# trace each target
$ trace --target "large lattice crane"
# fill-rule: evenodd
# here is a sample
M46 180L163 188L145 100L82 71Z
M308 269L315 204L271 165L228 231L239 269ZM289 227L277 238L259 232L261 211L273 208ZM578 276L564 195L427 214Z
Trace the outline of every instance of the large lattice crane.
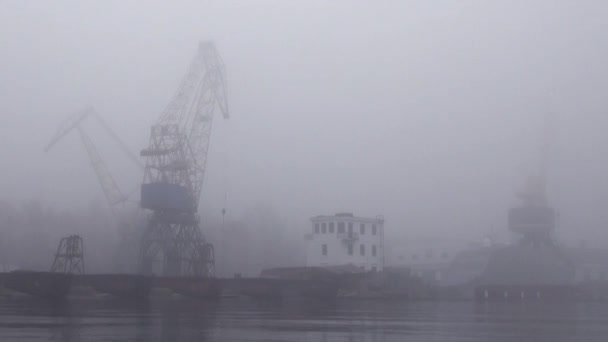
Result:
M162 273L169 275L185 275L208 276L213 275L213 246L205 242L199 226L198 205L204 177L214 112L218 109L226 120L229 116L226 96L225 73L222 61L212 42L202 42L191 64L176 93L151 130L151 135L148 147L140 152L146 159L146 163L141 193L141 208L151 209L153 213L142 239L141 248L141 266L144 273L153 273L154 262L162 262Z

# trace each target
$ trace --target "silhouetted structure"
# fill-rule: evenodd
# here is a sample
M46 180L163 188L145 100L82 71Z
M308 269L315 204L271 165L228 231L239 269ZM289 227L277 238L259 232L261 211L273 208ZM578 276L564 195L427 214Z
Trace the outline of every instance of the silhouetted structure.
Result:
M490 257L487 267L480 280L482 286L477 289L477 296L483 298L499 297L503 298L550 297L574 297L575 265L564 251L556 245L553 237L556 224L556 211L548 205L546 195L546 149L549 144L548 134L545 138L540 169L537 175L530 177L526 183L523 191L518 194L521 204L509 210L509 229L520 237L516 243L504 248L496 250Z
M62 238L58 247L53 264L51 268L51 272L56 272L80 274L84 274L85 272L83 249L83 239L77 235L72 235L67 237Z
M140 153L146 158L143 184L141 190L141 207L154 211L142 237L140 256L140 267L144 274L153 273L155 261L162 261L162 274L175 276L180 275L211 276L214 271L214 259L213 246L204 239L199 226L198 205L205 172L213 115L217 105L225 118L228 118L223 63L213 44L209 42L204 42L199 45L198 52L174 97L164 111L159 120L152 128L149 146Z

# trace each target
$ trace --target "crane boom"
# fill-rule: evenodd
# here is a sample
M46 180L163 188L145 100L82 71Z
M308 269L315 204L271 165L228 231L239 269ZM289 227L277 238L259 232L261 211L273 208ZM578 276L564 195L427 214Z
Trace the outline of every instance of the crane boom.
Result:
M127 198L123 195L102 158L101 157L97 149L89 137L81 127L77 126L78 131L81 139L89 157L92 166L96 174L107 201L111 208L115 205L124 202Z
M88 107L83 110L69 117L63 121L58 130L54 136L45 148L45 152L47 152L60 140L77 126L84 120L94 111L92 107Z
M196 107L192 113L192 119L190 125L189 140L193 165L196 165L197 173L194 178L195 193L198 198L200 195L206 165L211 132L211 127L214 111L216 107L221 111L225 119L229 119L225 82L225 69L222 61L217 52L213 46L205 46L202 50L203 57L205 61L206 69L206 73L200 85L198 93L196 91L195 103Z
M169 184L180 187L184 200L181 202L188 202L188 210L196 212L205 172L213 116L217 107L221 111L225 119L229 118L225 80L225 71L223 63L213 44L209 42L204 42L199 45L197 53L192 62L177 91L161 115L156 125L152 127L151 139L148 148L143 150L141 155L146 157L146 166L144 178L144 184ZM142 196L142 202L145 208L145 200Z
M125 202L127 198L121 191L100 154L97 148L82 126L83 121L92 116L96 118L98 122L111 137L117 142L125 154L129 156L132 161L141 167L143 167L134 155L101 117L93 107L88 107L65 119L45 149L46 153L59 142L59 141L73 130L77 128L81 140L97 178L108 204L112 210L116 204Z
M86 119L90 117L94 117L98 123L105 131L119 146L125 155L138 167L143 170L144 165L128 147L123 141L93 107L89 106L64 120L55 135L47 145L45 148L45 152L47 152L66 135L80 124Z
M104 129L117 143L126 156L127 155L135 165L136 165L142 170L144 169L144 165L137 157L128 147L124 142L114 131L100 115L94 110L93 115L97 121Z

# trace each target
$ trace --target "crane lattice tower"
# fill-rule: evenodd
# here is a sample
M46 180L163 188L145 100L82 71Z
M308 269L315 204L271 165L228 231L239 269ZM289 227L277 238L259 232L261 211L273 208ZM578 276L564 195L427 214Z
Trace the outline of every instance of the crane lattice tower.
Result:
M204 42L199 45L197 53L176 93L152 129L148 147L140 153L146 159L143 184L141 190L141 207L153 211L142 237L140 255L140 266L143 273L148 275L158 269L165 275L213 276L214 259L213 246L205 240L201 232L198 212L198 205L204 177L214 112L219 109L225 119L229 117L226 97L225 72L222 61L213 44L209 42Z

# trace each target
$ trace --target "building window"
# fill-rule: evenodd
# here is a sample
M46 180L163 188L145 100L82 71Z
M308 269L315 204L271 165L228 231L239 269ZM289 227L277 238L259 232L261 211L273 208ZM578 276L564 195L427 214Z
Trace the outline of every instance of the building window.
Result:
M327 233L326 232L326 223L322 223L322 227L321 229L323 234Z
M322 246L322 254L323 256L327 256L328 252L327 246L328 245L324 244Z
M363 235L365 234L365 224L362 223L360 226L360 234Z
M366 245L362 244L360 246L360 255L363 256L365 255L365 246Z
M317 223L315 223L314 227L314 231L317 235L319 232L319 224Z
M354 223L350 222L348 224L348 230L349 234L352 234L353 232L353 224Z
M412 260L417 260L418 259L418 255L416 254L412 254Z
M443 259L447 259L449 255L448 254L447 252L443 252L441 255L441 256Z
M372 245L372 252L371 252L373 257L375 257L377 253L376 246L377 245Z
M348 254L352 256L353 254L353 246L354 245L350 244L348 246Z
M338 233L344 233L345 229L345 225L344 222L338 222Z
M374 223L372 226L372 235L376 235L377 233L377 227Z
M334 226L333 224L329 224L328 232L330 233L334 233Z

